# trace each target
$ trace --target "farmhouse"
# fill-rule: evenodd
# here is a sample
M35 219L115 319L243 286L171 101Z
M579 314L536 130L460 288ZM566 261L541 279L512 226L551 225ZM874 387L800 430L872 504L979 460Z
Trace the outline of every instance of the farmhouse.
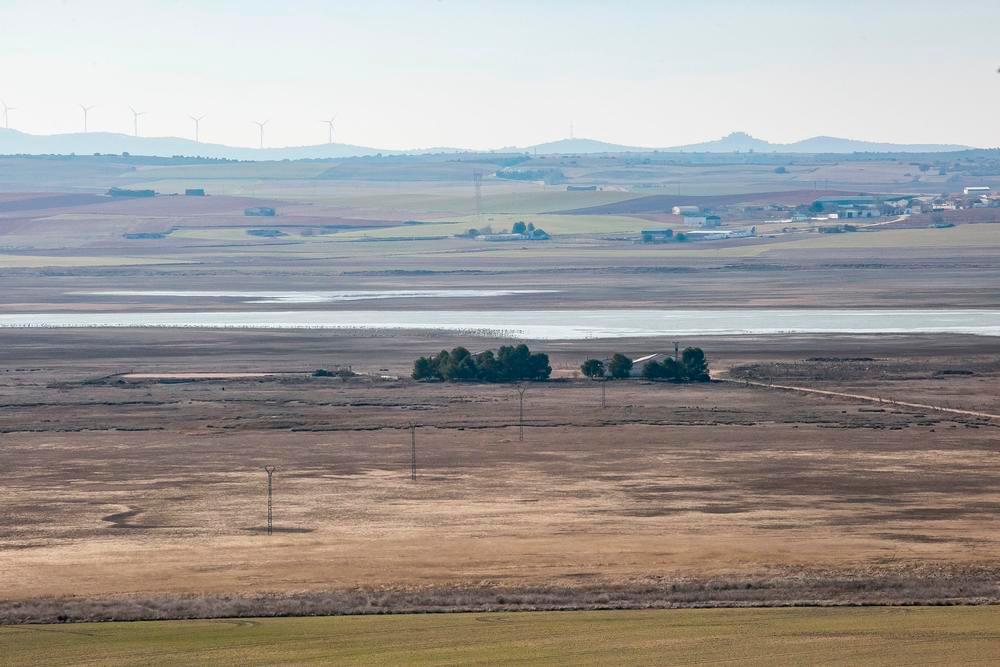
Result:
M642 377L645 366L651 362L661 363L667 358L671 356L665 353L654 353L640 357L633 360L633 365L630 372L630 377Z
M988 186L969 186L964 188L964 195L977 194L983 194L988 192L992 189Z

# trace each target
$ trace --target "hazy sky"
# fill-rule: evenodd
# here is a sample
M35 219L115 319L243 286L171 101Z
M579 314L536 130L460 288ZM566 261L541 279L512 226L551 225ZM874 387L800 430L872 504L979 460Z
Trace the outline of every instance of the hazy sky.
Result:
M89 129L131 132L130 105L149 113L141 119L141 134L192 136L191 114L206 114L201 130L202 141L250 146L257 144L256 120L270 119L265 142L271 146L323 143L327 129L318 120L339 112L336 141L386 148L449 146L485 148L534 143L568 136L571 122L577 136L635 145L666 146L712 139L738 129L772 141L792 141L819 134L895 142L951 142L982 146L1000 146L1000 53L996 39L1000 1L731 0L599 2L586 0L426 1L367 0L360 2L252 0L0 0L0 99L11 105L10 126L33 134L81 130L80 104L94 105Z

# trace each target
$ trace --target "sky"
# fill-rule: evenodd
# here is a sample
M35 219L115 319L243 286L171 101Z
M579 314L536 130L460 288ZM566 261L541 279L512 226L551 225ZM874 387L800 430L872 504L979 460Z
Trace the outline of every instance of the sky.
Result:
M323 1L299 0L0 0L0 100L10 105L9 127L38 135L82 130L81 104L92 105L90 131L132 132L131 106L141 111L141 135L193 137L192 115L203 115L201 141L251 147L258 144L257 120L268 120L264 139L267 146L324 144L328 127L319 121L337 114L335 141L386 149L439 147L490 148L533 144L574 135L635 146L673 146L718 138L740 130L774 142L789 142L817 135L906 143L955 143L1000 147L1000 50L995 37L1000 1L731 0L598 2L590 0L409 0Z

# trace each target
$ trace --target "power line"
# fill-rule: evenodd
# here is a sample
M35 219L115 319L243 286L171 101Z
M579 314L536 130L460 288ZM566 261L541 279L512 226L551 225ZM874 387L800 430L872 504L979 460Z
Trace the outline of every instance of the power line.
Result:
M524 395L526 391L526 387L518 385L517 390L519 394L519 441L523 442L524 438Z
M415 426L412 422L410 425L411 437L411 481L416 481L416 449Z
M483 172L477 169L473 171L474 192L475 202L475 209L477 220L482 216L482 188Z
M273 475L276 469L275 466L264 466L264 470L267 475L267 535L272 535L273 531L273 508L272 499Z

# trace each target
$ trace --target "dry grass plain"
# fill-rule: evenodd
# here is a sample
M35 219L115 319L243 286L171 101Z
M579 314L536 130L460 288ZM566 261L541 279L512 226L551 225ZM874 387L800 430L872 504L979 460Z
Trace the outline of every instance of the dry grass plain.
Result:
M413 356L454 342L400 335L361 338L327 333L125 331L112 342L102 332L46 331L31 337L0 331L7 357L0 379L4 516L0 525L2 616L7 621L237 615L393 610L582 608L742 604L979 602L995 600L1000 491L995 422L926 412L876 408L855 401L784 394L729 384L678 386L632 382L611 385L605 409L597 385L579 380L532 385L528 388L524 442L518 440L516 398L511 387L314 378L303 375L185 382L118 378L119 372L202 372L305 371L315 366L350 363L360 370L404 372ZM719 368L769 358L777 367L831 351L861 350L907 372L880 376L881 391L901 400L947 387L955 401L994 406L999 377L992 338L803 339L718 340L707 346ZM556 368L569 368L606 342L551 343ZM265 536L265 465L275 465L275 535ZM409 424L417 424L418 479L411 482ZM649 349L650 341L621 341L621 350ZM939 375L960 366L975 375Z

